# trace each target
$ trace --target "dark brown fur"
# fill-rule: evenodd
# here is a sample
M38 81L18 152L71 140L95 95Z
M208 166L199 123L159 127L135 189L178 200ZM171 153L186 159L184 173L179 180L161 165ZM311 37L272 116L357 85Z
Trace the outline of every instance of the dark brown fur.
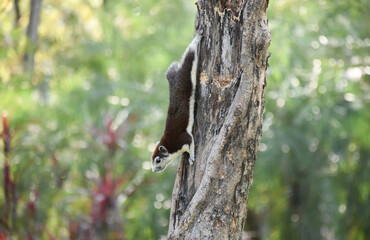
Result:
M153 153L152 160L157 156L163 158L163 154L158 150L159 146L163 146L167 149L169 154L177 152L186 144L191 144L192 138L186 131L189 121L189 107L192 90L191 74L194 57L194 50L189 50L185 57L182 65L175 62L169 68L166 75L169 83L170 95L169 104L165 127L164 133L159 143Z

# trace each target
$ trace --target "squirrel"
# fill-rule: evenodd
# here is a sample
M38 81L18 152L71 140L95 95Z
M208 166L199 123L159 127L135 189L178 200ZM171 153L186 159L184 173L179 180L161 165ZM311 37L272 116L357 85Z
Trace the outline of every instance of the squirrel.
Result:
M194 38L183 55L181 62L173 62L169 67L166 73L166 77L169 83L169 92L170 90L169 104L164 133L161 139L157 144L152 156L152 172L160 172L164 170L172 160L182 153L186 152L190 153L189 162L192 165L195 160L195 149L192 131L194 120L194 114L195 92L199 53L198 48L202 36L202 32L197 32Z

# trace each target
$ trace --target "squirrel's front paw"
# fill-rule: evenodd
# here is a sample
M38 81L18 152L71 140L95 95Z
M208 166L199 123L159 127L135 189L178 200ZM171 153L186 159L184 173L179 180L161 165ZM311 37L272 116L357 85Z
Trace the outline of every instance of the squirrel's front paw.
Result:
M194 165L193 164L195 160L194 156L190 156L188 159L190 165Z

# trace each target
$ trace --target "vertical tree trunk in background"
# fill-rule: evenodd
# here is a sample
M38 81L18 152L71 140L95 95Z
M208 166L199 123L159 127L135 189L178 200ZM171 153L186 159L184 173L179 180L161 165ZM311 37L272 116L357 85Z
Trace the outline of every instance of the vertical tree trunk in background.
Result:
M30 17L29 23L27 29L28 45L27 43L26 52L24 58L24 67L25 71L29 71L32 72L34 67L34 56L38 38L38 27L40 19L42 0L31 0L31 4Z
M14 27L18 27L19 25L19 21L21 16L20 11L19 4L19 0L14 0L14 6L15 14L14 25L13 23Z
M200 47L200 53L198 77L199 81L196 92L194 134L196 150L196 159L194 165L189 166L184 155L177 174L172 197L172 205L168 235L168 239L241 239L243 227L246 218L248 193L252 181L253 171L262 130L262 116L264 108L264 90L266 83L266 71L269 54L270 34L268 27L266 12L269 0L230 0L214 1L198 0L198 11L196 26L201 26L204 32Z

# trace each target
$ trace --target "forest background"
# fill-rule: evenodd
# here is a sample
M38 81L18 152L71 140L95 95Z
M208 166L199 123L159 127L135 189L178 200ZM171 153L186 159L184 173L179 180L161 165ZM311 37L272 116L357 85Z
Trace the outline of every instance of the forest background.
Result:
M2 0L0 4L0 94L1 132L0 175L0 239L55 239L161 239L167 233L172 191L178 159L162 174L152 174L150 159L152 151L162 132L168 104L168 84L163 75L171 62L179 59L192 37L196 8L193 1L177 0L130 0L126 1L110 0L13 0ZM249 196L249 209L245 236L252 239L367 239L370 235L370 73L370 2L366 0L285 0L271 1L267 12L272 35L266 93L266 101L261 145L255 168L254 181ZM28 39L31 5L39 1L41 5L36 42Z

